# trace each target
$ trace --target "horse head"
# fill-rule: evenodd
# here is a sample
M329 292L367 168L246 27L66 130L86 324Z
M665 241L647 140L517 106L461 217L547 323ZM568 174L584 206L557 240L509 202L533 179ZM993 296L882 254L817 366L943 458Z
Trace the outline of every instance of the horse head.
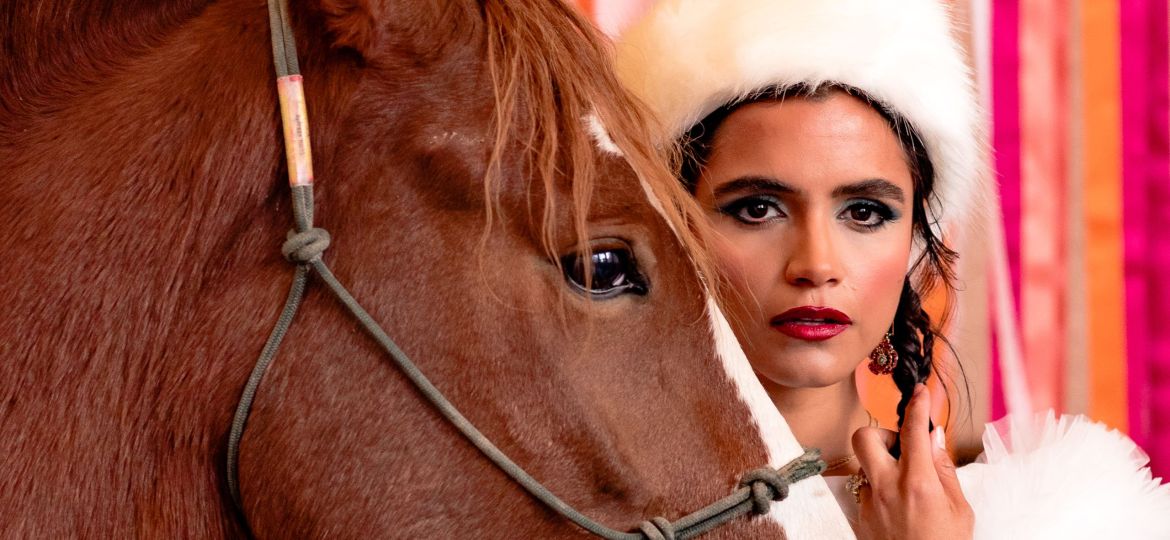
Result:
M338 276L449 400L497 446L568 504L608 527L629 531L654 515L674 520L733 492L744 472L768 464L780 466L802 452L756 380L700 278L707 266L690 197L677 185L643 126L648 120L612 77L606 47L589 24L561 2L504 0L434 2L322 0L292 6L313 131L318 223L334 237L325 258ZM94 352L90 362L136 374L134 401L106 407L143 426L142 438L171 440L171 446L111 444L98 449L134 472L135 449L148 448L150 471L98 492L134 492L106 506L111 514L133 505L175 508L164 477L212 470L189 488L228 505L221 458L231 409L292 274L277 249L288 221L264 13L255 2L225 2L146 14L159 38L141 43L120 67L121 98L103 93L87 114L123 119L85 121L97 134L117 132L110 125L134 126L116 157L89 150L116 177L91 193L90 205L126 204L130 211L109 214L109 244L142 228L141 215L157 216L125 264L145 277L108 273L99 280L145 306L168 305L175 318L133 343L129 332L110 322L70 330L69 343L103 332L113 348ZM548 537L581 532L519 488L442 419L318 283L311 280L304 304L257 396L240 453L239 477L246 524L259 537L322 535ZM786 531L801 536L849 531L822 480L800 482L767 518L739 519L714 534L761 536ZM44 162L20 161L12 206L34 199L33 181L71 148L46 135L9 147L44 150ZM28 460L44 469L50 485L65 485L71 473L42 456ZM181 458L164 452L189 439L211 457ZM170 84L179 97L154 95L128 100L124 93ZM157 510L155 532L192 525ZM127 308L109 316L131 321L157 313ZM151 174L176 180L151 187L134 185ZM34 335L60 327L19 320ZM117 353L139 347L144 368ZM47 440L30 422L16 433ZM74 260L102 260L83 245ZM68 259L47 257L44 269ZM89 169L67 166L72 178ZM42 305L19 296L17 306ZM203 283L201 291L173 285Z

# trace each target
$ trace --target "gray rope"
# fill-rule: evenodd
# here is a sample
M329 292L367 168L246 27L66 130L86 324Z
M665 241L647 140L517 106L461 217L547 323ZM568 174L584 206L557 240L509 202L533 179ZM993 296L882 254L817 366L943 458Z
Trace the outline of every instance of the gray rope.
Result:
M819 459L819 451L813 449L779 470L764 468L747 473L737 491L721 500L674 523L659 517L641 524L639 533L624 533L599 524L564 502L503 453L450 403L342 285L321 258L321 253L328 245L329 233L311 226L313 199L311 186L292 187L294 215L300 232L291 232L282 250L298 266L289 299L252 373L238 407L229 440L229 486L236 504L243 509L238 487L238 459L239 445L255 393L285 334L302 297L308 267L316 272L345 307L375 340L423 395L461 434L504 472L536 498L561 515L598 536L615 540L660 539L667 540L692 538L725 522L751 512L758 514L767 513L770 503L787 497L789 484L823 472L824 462Z
M277 77L300 74L299 65L295 44L295 37L292 31L288 11L287 0L269 0L268 5L270 28L272 37L271 41L274 61Z
M238 462L240 445L256 392L286 333L299 307L303 295L309 272L309 266L301 264L297 266L284 306L278 319L263 348L260 356L251 373L243 391L234 415L228 440L227 459L227 481L230 494L235 504L242 512L244 508L238 485Z
M227 482L230 496L242 514L244 509L238 481L239 455L241 441L256 393L289 328L302 300L310 269L306 262L314 257L318 258L330 242L328 233L321 229L317 229L321 234L310 233L313 217L311 196L298 202L294 196L294 219L296 223L296 234L291 233L282 250L286 258L298 263L285 303L277 320L248 379L233 417L228 439L227 458ZM268 0L268 9L274 64L277 78L300 73L293 32L289 22L287 0Z
M244 508L238 482L240 445L256 393L300 305L310 270L315 271L340 301L391 358L397 366L444 418L500 469L538 500L562 516L595 535L612 540L681 540L694 537L747 513L763 514L767 512L771 502L787 498L789 484L823 472L825 465L819 458L819 451L811 450L778 470L767 468L749 472L734 493L673 523L659 516L641 523L637 534L614 530L592 520L560 499L509 458L467 420L424 375L342 285L324 262L322 254L329 245L331 237L325 230L313 227L313 192L310 186L292 186L295 230L290 232L282 248L283 255L297 265L292 284L281 313L244 388L233 419L228 441L227 481L231 498L243 514ZM273 52L278 76L298 73L296 52L288 17L286 0L269 0L270 25L273 32Z

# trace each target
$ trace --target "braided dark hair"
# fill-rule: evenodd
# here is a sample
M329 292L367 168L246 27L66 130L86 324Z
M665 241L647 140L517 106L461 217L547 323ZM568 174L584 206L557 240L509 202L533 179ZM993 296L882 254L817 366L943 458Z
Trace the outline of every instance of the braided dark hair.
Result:
M885 118L898 137L905 151L913 182L912 220L916 246L921 251L904 283L899 303L892 326L891 344L899 355L892 377L901 394L897 408L899 428L903 423L905 411L917 383L925 383L934 372L933 352L936 340L950 346L922 305L922 299L941 284L947 294L948 307L954 287L954 263L959 255L943 243L929 217L939 212L927 213L933 200L934 170L920 138L911 126L899 116L858 89L846 85L827 83L816 87L800 84L766 89L717 109L689 130L682 140L680 176L687 189L694 193L702 169L711 151L715 133L721 124L733 111L746 104L761 101L774 101L796 96L814 100L827 98L832 90L841 91L865 102ZM896 457L900 452L896 443L891 451Z
M900 393L900 398L897 404L898 424L900 429L905 417L905 412L917 384L926 382L934 370L933 351L936 332L929 315L922 307L920 297L908 277L904 283L900 300L891 330L891 344L897 352L898 358L891 376ZM889 451L897 458L900 454L900 438ZM929 428L934 430L934 424L931 420Z
M927 211L933 191L934 171L923 144L912 128L887 116L908 155L914 190L912 218L914 232L922 252L912 266L910 274L905 281L893 324L891 343L900 356L891 377L902 394L897 407L899 428L903 423L906 408L916 385L927 381L934 371L933 353L936 338L950 348L938 325L933 325L931 318L922 306L921 299L941 284L947 294L948 307L944 312L943 323L954 290L954 264L959 254L945 245L939 237ZM890 452L897 457L900 453L900 446L897 442ZM961 373L961 364L955 361Z
M933 346L934 334L929 315L921 306L920 297L907 278L903 287L898 307L891 330L891 343L898 354L898 360L891 375L896 385L901 392L901 398L897 405L897 412L900 425L915 384L926 382L933 369L933 358L931 353Z

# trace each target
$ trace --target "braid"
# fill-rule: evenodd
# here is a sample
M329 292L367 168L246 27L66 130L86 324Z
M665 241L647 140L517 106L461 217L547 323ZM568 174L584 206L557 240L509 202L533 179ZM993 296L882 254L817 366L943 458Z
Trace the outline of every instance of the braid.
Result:
M930 315L923 309L920 296L928 294L941 282L948 294L955 290L953 267L958 254L946 245L936 233L927 213L933 191L934 169L926 153L925 147L911 127L891 118L891 126L898 135L908 156L914 184L913 219L917 239L921 242L922 251L904 282L898 307L892 327L891 344L899 356L892 377L901 395L897 405L898 427L903 425L906 410L916 385L927 381L935 369L933 356L936 334ZM900 444L896 442L890 452L896 457L900 455ZM949 346L945 336L939 335L939 339ZM932 431L934 426L932 419L928 425Z
M897 312L894 319L891 342L898 355L898 361L891 376L902 396L897 404L898 426L902 426L906 409L916 385L925 382L932 372L933 366L933 357L934 335L929 314L922 307L920 297L907 278L904 284ZM900 452L899 444L890 450L896 457ZM933 421L929 427L933 430Z

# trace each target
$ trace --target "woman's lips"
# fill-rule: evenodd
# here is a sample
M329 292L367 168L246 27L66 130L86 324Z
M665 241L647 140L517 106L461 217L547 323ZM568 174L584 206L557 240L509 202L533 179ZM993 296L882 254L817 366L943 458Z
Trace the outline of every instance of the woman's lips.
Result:
M825 307L803 306L788 310L783 313L772 318L771 326L780 332L790 337L807 341L823 341L838 335L847 329L852 323L851 319L843 313L834 309Z

